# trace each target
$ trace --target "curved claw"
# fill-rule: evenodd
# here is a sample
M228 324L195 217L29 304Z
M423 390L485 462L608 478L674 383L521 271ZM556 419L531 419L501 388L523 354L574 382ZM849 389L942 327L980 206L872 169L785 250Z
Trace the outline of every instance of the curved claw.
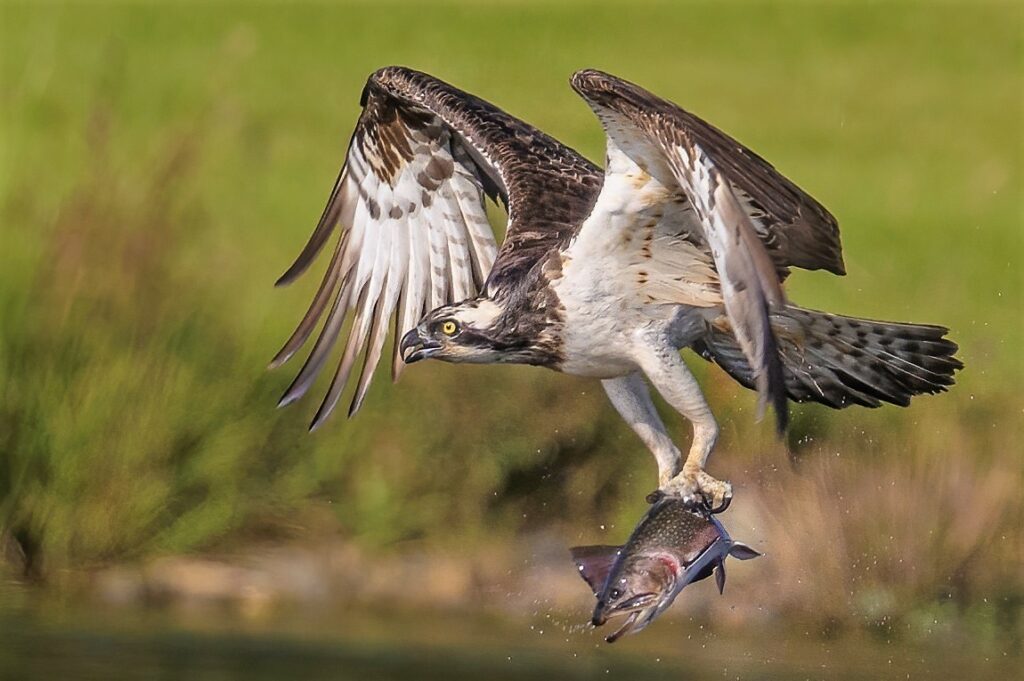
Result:
M718 507L710 508L710 504L705 500L704 504L708 514L712 515L721 513L728 509L732 501L732 496L726 496Z
M657 489L646 495L645 499L647 503L653 505L667 496L665 492L659 489Z

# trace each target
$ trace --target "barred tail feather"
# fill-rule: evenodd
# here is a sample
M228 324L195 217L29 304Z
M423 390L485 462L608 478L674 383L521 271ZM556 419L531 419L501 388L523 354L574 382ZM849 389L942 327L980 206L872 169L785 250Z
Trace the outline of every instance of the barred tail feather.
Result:
M885 402L907 407L913 395L943 392L954 383L954 373L964 366L954 355L959 347L945 336L949 329L938 326L876 321L841 316L790 306L772 315L771 322L782 362L787 396L796 402L815 401L839 410L853 404L874 408ZM715 326L693 347L701 356L718 364L745 387L755 388L755 378L736 340L728 330Z

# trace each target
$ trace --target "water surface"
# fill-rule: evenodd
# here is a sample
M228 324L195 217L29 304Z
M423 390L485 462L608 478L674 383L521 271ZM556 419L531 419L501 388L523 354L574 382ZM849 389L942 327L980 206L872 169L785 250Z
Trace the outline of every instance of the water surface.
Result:
M161 679L275 681L279 679L387 680L434 679L565 679L616 678L643 681L649 679L761 679L772 681L805 679L1010 678L1018 661L1007 653L988 654L958 646L918 646L859 637L828 641L813 636L768 629L756 632L713 632L688 622L660 622L652 629L609 646L593 631L543 614L530 621L447 614L384 612L290 614L256 619L229 617L221 613L161 614L116 611L69 613L10 612L0 618L0 679L82 681L94 679Z

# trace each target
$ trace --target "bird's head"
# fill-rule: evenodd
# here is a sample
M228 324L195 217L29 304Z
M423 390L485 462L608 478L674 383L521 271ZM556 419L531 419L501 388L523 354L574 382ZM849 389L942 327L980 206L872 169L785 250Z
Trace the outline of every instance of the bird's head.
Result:
M403 360L408 363L430 358L441 359L449 362L488 363L508 361L508 352L495 325L503 309L491 299L478 298L438 308L428 314L400 340L400 349Z

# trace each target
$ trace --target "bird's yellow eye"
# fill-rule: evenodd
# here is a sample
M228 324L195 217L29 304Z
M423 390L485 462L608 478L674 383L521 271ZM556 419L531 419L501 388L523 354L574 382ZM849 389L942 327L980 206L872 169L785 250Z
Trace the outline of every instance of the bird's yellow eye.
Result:
M441 328L442 332L446 335L451 336L455 334L458 328L457 324L453 321L449 320L443 322Z

